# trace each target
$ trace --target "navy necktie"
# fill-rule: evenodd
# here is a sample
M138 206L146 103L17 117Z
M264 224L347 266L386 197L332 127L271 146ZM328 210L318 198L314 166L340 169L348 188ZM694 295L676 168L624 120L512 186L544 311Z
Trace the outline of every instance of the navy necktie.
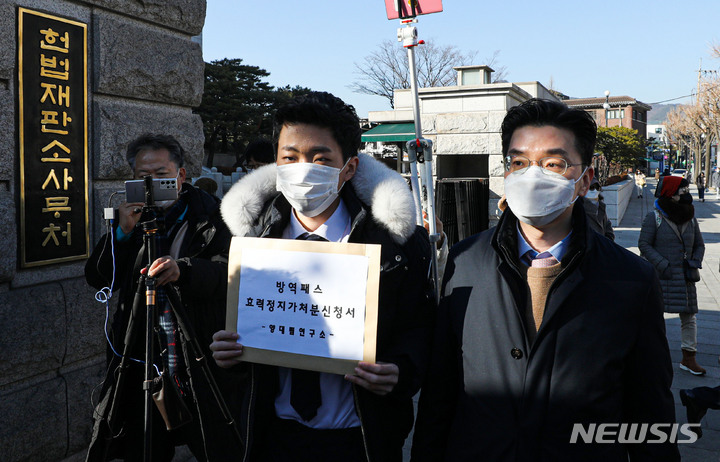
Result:
M296 239L297 240L321 241L323 241L327 242L328 240L325 238L319 235L307 232L302 233L304 234L299 235Z
M291 395L290 402L292 406L304 421L310 421L317 415L317 411L322 402L319 372L299 369L291 369ZM299 240L326 241L328 240L318 235L306 232L295 238Z

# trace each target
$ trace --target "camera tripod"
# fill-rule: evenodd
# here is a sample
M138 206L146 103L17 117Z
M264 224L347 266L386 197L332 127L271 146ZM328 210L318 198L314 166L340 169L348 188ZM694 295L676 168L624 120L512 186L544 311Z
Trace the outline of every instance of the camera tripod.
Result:
M157 207L154 206L152 177L145 176L145 203L142 210L143 216L149 218L141 223L143 234L143 247L138 255L147 254L147 263L144 274L140 275L124 339L123 351L115 383L115 387L106 420L108 429L113 436L122 430L118 426L118 415L121 407L126 378L131 362L131 351L137 340L140 328L136 323L142 317L143 297L145 298L145 351L143 391L144 395L144 433L143 438L144 462L152 461L153 382L154 372L154 335L158 320L156 278L149 276L149 268L158 256L157 240L158 236ZM208 365L207 360L199 343L191 323L187 322L187 315L182 304L178 290L174 285L167 283L164 288L171 310L177 322L180 335L185 339L186 358L191 358L200 367L226 423L232 430L241 446L245 446L242 438ZM191 387L193 389L193 378L189 361L186 365ZM197 411L200 416L199 405Z

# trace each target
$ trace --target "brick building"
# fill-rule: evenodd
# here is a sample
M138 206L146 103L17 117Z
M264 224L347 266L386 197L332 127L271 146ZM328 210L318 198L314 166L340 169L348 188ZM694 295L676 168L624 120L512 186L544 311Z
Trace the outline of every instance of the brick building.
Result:
M602 97L598 98L586 98L566 99L562 101L570 107L582 109L590 113L594 118L599 127L611 127L618 126L632 128L636 130L643 140L646 139L647 125L647 112L651 110L651 106L629 96L611 96L607 98ZM610 107L606 109L603 105L607 102Z

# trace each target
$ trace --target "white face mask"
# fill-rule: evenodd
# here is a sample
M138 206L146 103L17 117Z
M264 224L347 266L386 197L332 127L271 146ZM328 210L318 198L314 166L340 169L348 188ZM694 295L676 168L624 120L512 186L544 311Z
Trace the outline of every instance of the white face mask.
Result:
M283 165L277 167L277 184L276 188L286 199L295 210L306 217L314 217L325 211L339 195L340 190L338 186L340 173L345 167L349 161L341 168L338 168L311 163L294 163Z
M597 190L589 190L584 197L590 200L597 201L599 198L599 191Z
M532 165L524 171L520 171L509 174L505 179L504 183L507 202L514 215L522 222L532 226L543 226L551 222L575 202L575 185L583 176L587 168L583 172L578 180L568 179L562 175L545 171L540 167Z

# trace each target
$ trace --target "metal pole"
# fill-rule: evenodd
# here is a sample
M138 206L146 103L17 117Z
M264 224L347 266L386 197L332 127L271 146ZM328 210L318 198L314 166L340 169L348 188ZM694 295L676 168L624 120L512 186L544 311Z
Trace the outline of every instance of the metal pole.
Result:
M434 215L434 204L430 204L430 200L434 201L434 198L427 194L432 188L432 175L431 164L426 164L425 160L431 160L424 157L425 148L422 137L422 132L417 79L417 68L415 58L415 45L407 47L410 76L411 91L413 98L413 111L415 134L416 152L423 156L419 160L419 177L421 182L419 192L421 199L425 197L425 201L420 201L426 203L428 211L429 234L433 236L437 234ZM412 26L413 32L413 38L417 37L416 29Z
M424 162L420 165L424 165L426 169L425 175L426 181L426 192L428 200L434 200L434 187L432 175L432 142L429 140L422 140L424 145ZM430 228L430 235L437 235L437 232L435 224L435 207L428 204L428 222L431 223ZM438 234L438 241L440 236Z
M146 294L146 311L145 378L143 384L145 409L144 422L144 462L152 462L153 430L153 408L154 404L152 387L153 383L154 361L154 337L156 322L157 307L156 302L156 279L145 274ZM155 220L143 224L145 235L144 235L148 256L147 272L157 256L156 238L157 228Z
M398 32L398 37L403 39L403 45L407 50L409 67L410 87L413 99L413 113L415 133L415 146L416 154L424 153L424 148L422 144L422 133L417 76L417 67L415 57L415 48L418 44L417 35L417 29L409 24L405 28L401 28ZM422 183L418 189L416 194L422 195L422 190L423 186L427 192L428 177L432 182L432 174L431 165L424 165L425 160L424 155L420 160L420 172L411 172L412 178L417 178L417 174L420 173L420 180ZM438 240L433 211L433 220L428 219L429 226L429 232L432 239ZM434 197L426 196L427 208L434 209ZM425 170L430 167L430 176ZM413 159L410 159L413 167ZM419 204L422 206L422 199Z
M407 25L398 29L397 34L398 41L402 42L404 47L407 49L411 90L413 97L413 111L415 134L415 140L407 143L409 161L411 170L410 181L416 209L416 222L419 226L423 225L422 213L423 207L421 196L421 187L418 181L418 177L417 152L421 149L419 146L419 140L421 136L421 131L419 111L419 98L417 92L417 74L415 60L414 47L418 45L416 28L409 24L417 21L414 19L401 21Z
M145 372L143 385L145 409L144 422L144 462L152 462L152 432L153 408L154 404L152 387L153 383L154 347L154 336L156 324L156 279L149 275L150 267L157 257L157 238L158 226L155 216L153 189L153 178L149 175L144 176L145 203L144 210L151 214L152 219L142 223L144 244L147 251L148 258L145 277L146 297L146 319Z
M407 47L408 60L409 64L411 92L413 96L413 110L415 133L416 139L420 139L422 136L421 121L419 103L419 99L417 79L417 69L415 59L415 45ZM414 38L418 37L415 27L407 26L412 29ZM414 44L418 44L416 40Z
M413 113L415 133L415 140L408 142L408 151L411 163L411 182L416 200L416 208L419 207L420 225L422 225L422 208L424 196L427 211L429 238L432 247L430 274L435 285L436 296L439 297L440 282L438 278L436 243L441 238L437 233L435 218L435 209L433 187L431 144L422 138L422 133L417 76L417 68L414 48L423 42L417 40L417 29L408 23L417 22L416 18L410 21L406 21L406 27L398 29L398 40L403 42L403 46L407 49L409 67L410 87L413 99ZM420 173L416 170L419 163ZM418 172L419 174L420 185L418 185ZM426 153L429 146L430 153ZM411 157L415 154L415 160Z
M419 226L423 226L422 210L423 209L422 205L419 181L418 180L418 174L416 145L416 141L411 141L407 143L408 153L408 158L410 165L410 181L416 212L416 224Z

